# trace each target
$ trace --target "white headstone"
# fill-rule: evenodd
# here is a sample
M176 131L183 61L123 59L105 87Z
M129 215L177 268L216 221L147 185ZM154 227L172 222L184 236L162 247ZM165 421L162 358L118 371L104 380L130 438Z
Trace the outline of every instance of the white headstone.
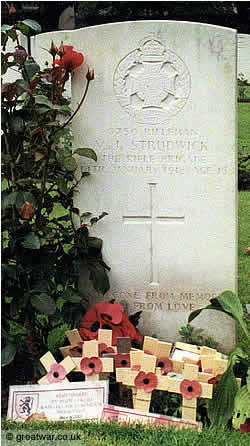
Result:
M86 102L74 121L73 126L76 147L92 147L98 154L98 163L78 161L92 174L82 183L77 203L82 212L90 211L97 215L106 210L109 214L95 226L94 233L104 240L103 256L111 269L110 279L111 287L106 297L128 302L129 314L143 309L139 328L143 334L156 335L169 341L177 340L180 326L186 325L188 313L207 304L209 300L227 289L235 290L236 284L236 30L198 23L166 21L141 21L110 24L86 28L61 35L50 33L49 37L73 45L85 53L87 64L95 69L95 78L90 87ZM205 335L212 335L219 343L222 351L229 351L234 345L234 326L231 320L220 313L206 311L193 324L205 329ZM74 74L72 95L73 109L78 104L84 90L86 68L82 67ZM44 46L43 39L49 35L36 37L40 46Z

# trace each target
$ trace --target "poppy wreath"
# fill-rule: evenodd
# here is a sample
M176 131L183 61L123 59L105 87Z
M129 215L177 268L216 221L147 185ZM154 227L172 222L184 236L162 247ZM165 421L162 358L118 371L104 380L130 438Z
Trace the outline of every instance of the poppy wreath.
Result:
M97 357L92 357L88 358L86 357L82 359L80 363L80 367L83 374L87 375L91 375L95 373L97 374L101 373L103 367L102 366L102 361Z
M130 321L128 317L124 312L123 307L117 302L107 302L103 301L98 303L85 314L81 321L79 333L83 340L92 340L98 338L98 329L108 329L112 330L112 345L117 345L117 337L130 337L132 345L133 343L141 344L143 338L141 334Z
M196 398L200 397L202 389L201 385L198 381L185 379L181 382L180 387L180 391L182 395L184 398L190 400L188 399Z
M162 368L161 369L161 375L165 375L173 370L173 364L171 360L167 357L161 357L157 359L156 367Z
M66 374L66 369L61 365L56 363L51 366L49 371L47 375L48 382L51 384L52 383L57 383L62 381L65 379L67 372Z
M152 372L146 373L142 371L141 370L135 378L134 383L137 389L142 389L146 392L152 392L157 386L158 381L157 376L153 373Z

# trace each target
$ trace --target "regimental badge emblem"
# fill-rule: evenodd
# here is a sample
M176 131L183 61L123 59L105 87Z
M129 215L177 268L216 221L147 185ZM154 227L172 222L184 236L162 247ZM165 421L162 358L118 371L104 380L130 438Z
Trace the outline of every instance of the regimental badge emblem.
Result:
M120 104L137 122L151 124L157 124L166 121L181 111L185 105L190 94L191 82L189 71L182 59L170 50L166 49L164 45L160 40L152 38L146 38L137 49L131 52L120 61L115 71L113 83L116 96Z
M37 393L32 393L32 395L23 393L21 393L16 395L15 406L15 410L18 417L26 419L29 416L37 411L39 403L39 394Z

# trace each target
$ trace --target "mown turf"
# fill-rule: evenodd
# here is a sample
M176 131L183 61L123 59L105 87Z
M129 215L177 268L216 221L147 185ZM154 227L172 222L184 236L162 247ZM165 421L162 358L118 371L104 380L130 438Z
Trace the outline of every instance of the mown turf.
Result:
M250 103L239 103L238 106L238 137L239 155L249 155L250 137Z
M246 434L242 434L238 431L231 431L222 429L206 428L199 432L188 429L178 431L172 428L167 429L164 427L148 427L141 425L130 425L111 423L66 422L50 423L46 422L40 423L18 424L18 430L16 423L4 421L2 428L2 446L11 446L19 442L23 445L33 444L39 444L39 446L51 445L55 446L59 445L90 446L111 446L115 445L124 446L172 446L176 445L181 446L243 446L249 444L249 438ZM46 439L42 439L41 435L51 435ZM40 435L39 441L35 441L35 435ZM55 438L60 435L61 440ZM54 434L53 441L50 437Z

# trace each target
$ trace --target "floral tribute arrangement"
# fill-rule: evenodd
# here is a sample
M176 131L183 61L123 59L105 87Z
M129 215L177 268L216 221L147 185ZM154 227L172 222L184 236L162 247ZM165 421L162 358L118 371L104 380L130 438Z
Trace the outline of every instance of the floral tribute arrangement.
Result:
M86 381L109 379L111 374L115 373L116 382L129 387L132 391L133 408L136 414L149 413L152 394L154 390L182 395L182 416L180 420L162 416L160 423L166 424L170 423L184 425L198 429L202 426L196 420L198 398L212 399L214 389L228 366L228 359L222 354L211 348L178 342L174 344L166 342L147 336L143 338L139 331L132 325L120 304L113 300L109 302L99 302L83 316L80 330L72 330L65 333L71 345L59 348L64 357L60 364L56 362L50 352L46 353L40 360L46 371L46 375L39 380L39 384L66 382L69 372L81 372L84 376ZM104 405L103 419L118 419L119 406ZM136 348L130 345L135 341L141 343L143 339L142 348ZM240 378L236 382L240 386Z

